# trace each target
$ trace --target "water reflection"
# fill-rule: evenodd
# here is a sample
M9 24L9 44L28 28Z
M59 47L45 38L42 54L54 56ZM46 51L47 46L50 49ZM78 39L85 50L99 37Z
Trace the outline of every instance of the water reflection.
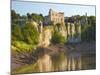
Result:
M38 68L39 66L39 70L37 71L42 72L47 72L52 70L52 63L51 59L49 55L45 54L44 56L40 58L37 62Z
M73 70L81 70L82 68L81 55L80 53L72 53L74 54L70 54L68 57L68 71Z
M26 73L41 72L51 72L58 71L56 72L61 71L67 71L82 70L95 69L96 66L95 65L96 61L95 63L96 59L95 61L95 53L92 53L88 52L90 53L85 52L85 53L73 50L74 51L70 50L69 51L67 50L62 50L58 51L58 49L53 51L50 51L46 49L39 49L38 51L37 49L37 53L36 51L33 57L37 57L37 59L31 64L25 66L21 66L23 67L17 69L13 72L14 74L18 73L18 74L22 73Z
M57 71L64 71L69 70L67 71L76 70L81 70L82 68L81 55L80 53L75 54L77 53L75 53L67 55L63 52L58 53L60 54L55 54L51 56L48 54L44 54L44 56L43 56L37 61L38 69L37 71L40 72L44 72Z
M19 74L22 73L26 73L41 72L47 72L62 71L67 71L80 70L84 70L95 69L96 67L96 56L94 44L93 47L91 44L90 46L86 44L83 45L82 44L82 48L80 44L77 45L79 46L70 45L72 46L66 45L68 46L62 46L62 47L58 45L56 46L50 46L47 48L39 47L39 49L38 47L36 51L31 53L27 55L27 56L28 57L23 59L24 58L19 59L22 61L22 59L25 60L25 61L27 60L26 64L24 61L24 63L25 65L20 66L19 68L15 68L13 71L14 74L19 73ZM16 64L15 67L17 66ZM85 45L85 47L83 46ZM24 55L26 56L26 54ZM17 57L16 59L18 59ZM28 61L28 65L27 63ZM91 48L92 47L94 48ZM20 62L19 63L20 65Z

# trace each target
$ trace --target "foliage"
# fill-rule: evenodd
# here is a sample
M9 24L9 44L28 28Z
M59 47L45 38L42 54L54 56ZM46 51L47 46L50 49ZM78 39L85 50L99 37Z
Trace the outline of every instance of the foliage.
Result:
M39 67L37 63L35 64L25 65L19 68L14 70L12 73L14 75L15 74L16 75L16 74L29 73L38 72L39 71Z
M12 43L12 47L13 51L25 52L33 50L34 47L35 49L35 46L31 45L28 44L23 41L13 41Z
M11 25L11 39L12 41L11 42L14 47L15 48L21 50L27 50L32 48L37 45L39 41L38 42L39 38L39 31L38 33L37 28L34 28L36 27L32 24L31 23L30 21L28 22L25 21L29 21L26 19L32 18L30 17L34 17L29 14L26 15L28 16L24 15L20 16L19 14L14 11L16 10L12 10L11 13L12 24ZM22 21L26 22L24 24L23 22L21 23L20 24L20 19L22 19ZM43 14L39 15L42 16L42 15ZM31 47L32 44L33 47ZM24 25L21 24L23 23Z
M12 37L12 41L17 40L22 40L23 38L20 26L16 24L12 24L11 27L12 32L11 30Z
M24 41L29 44L36 45L37 45L39 41L38 42L39 37L39 33L36 28L35 28L33 24L29 23L27 23L23 28L22 30L23 32Z
M38 23L41 21L43 21L43 15L41 14L31 13L33 14L27 13L27 16L29 20L33 20Z
M60 28L56 27L54 29L54 33L53 31L51 42L55 44L55 43L59 43L62 44L66 43L66 38L63 36L61 34L58 29Z
M96 17L94 16L90 16L89 18L88 16L88 21L83 25L81 26L82 34L81 32L82 36L82 40L84 41L88 41L95 40L96 34Z
M17 19L21 18L20 17L20 14L18 14L14 11L16 10L11 10L11 18L12 20Z

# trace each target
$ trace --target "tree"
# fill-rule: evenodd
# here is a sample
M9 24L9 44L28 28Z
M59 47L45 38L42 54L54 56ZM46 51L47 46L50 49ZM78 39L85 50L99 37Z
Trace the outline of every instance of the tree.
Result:
M87 23L85 23L85 24L81 26L82 34L82 40L87 41L91 41L95 40L96 36L96 17L94 16L89 16L88 19Z
M26 15L22 15L20 18L24 20L27 20L27 16Z
M43 19L43 15L41 14L38 15L41 16Z
M16 24L12 24L11 27L12 40L14 41L17 40L22 40L23 38L20 26Z
M30 19L31 19L31 17L30 13L27 13L27 18Z
M66 38L59 33L59 31L55 30L52 36L51 42L54 44L58 44L57 43L61 44L65 44L66 42Z
M43 15L41 14L32 13L31 16L33 18L30 18L38 23L41 21L43 21Z
M35 28L33 24L29 23L27 23L23 28L23 33L24 41L29 44L36 45L38 44L39 40L39 33L36 28Z
M16 10L11 10L11 18L12 20L19 19L20 18L20 14L18 14L14 11Z

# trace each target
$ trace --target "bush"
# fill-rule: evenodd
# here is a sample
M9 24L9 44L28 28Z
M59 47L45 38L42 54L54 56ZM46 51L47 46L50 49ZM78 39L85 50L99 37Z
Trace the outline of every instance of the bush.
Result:
M86 25L85 23L82 27L81 25L81 31L82 29L81 33L82 31L81 36L83 41L95 41L96 37L96 17L95 16L92 16L88 17L88 22L86 22Z
M11 48L15 51L25 52L27 51L31 51L34 50L32 49L36 47L32 45L30 45L22 41L13 41L12 43L12 47L14 48Z
M23 31L24 41L29 44L36 45L38 44L39 40L39 33L36 28L35 28L33 24L29 23L27 23L23 29Z
M22 40L23 38L20 26L17 24L13 24L11 25L12 27L11 26L12 29L11 31L12 37L11 39L14 41L15 40Z
M54 32L52 36L51 42L55 44L57 43L61 44L65 44L66 42L66 38L59 33L60 32L54 31Z

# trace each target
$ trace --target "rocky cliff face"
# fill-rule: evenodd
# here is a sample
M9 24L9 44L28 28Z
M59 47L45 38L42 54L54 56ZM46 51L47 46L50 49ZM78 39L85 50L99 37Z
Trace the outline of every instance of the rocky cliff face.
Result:
M69 42L71 43L76 42L80 42L81 40L81 27L80 23L68 23L66 27L67 29L67 37Z
M39 42L40 40L39 46L46 47L49 45L50 45L50 41L52 37L52 29L47 27L46 27L44 28L43 29L41 33L40 32L40 37Z
M68 39L68 41L69 43L76 43L76 42L80 42L81 41L81 26L80 23L69 23L66 26L64 25L62 25L59 31L63 37L64 36L65 38ZM50 41L52 37L53 27L52 26L50 27L50 26L40 27L43 28L40 30L41 32L40 32L39 46L46 47L51 44L50 43L51 41ZM42 31L41 31L42 30Z

